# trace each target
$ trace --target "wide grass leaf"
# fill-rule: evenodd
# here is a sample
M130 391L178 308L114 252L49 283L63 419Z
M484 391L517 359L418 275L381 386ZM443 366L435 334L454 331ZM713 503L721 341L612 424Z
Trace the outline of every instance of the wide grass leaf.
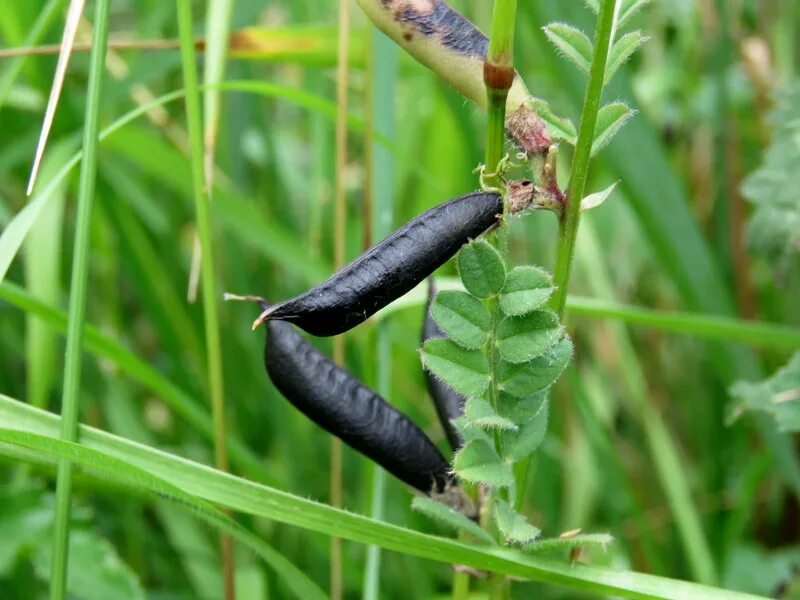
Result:
M431 372L457 391L467 396L476 396L481 394L489 384L489 365L487 359L480 351L463 349L452 341L440 338L427 341L424 345L421 354L423 365Z
M451 340L468 349L478 349L485 343L491 324L491 316L480 300L473 296L464 292L456 290L447 290L439 293L431 307L431 314L436 322Z
M709 600L752 600L757 597L664 577L588 565L566 563L562 560L531 556L509 549L488 549L414 531L331 507L242 478L217 471L207 466L85 426L80 427L81 446L71 446L68 452L58 439L59 417L0 394L0 420L5 426L23 433L12 442L8 430L4 430L0 453L19 456L8 443L33 449L36 455L26 454L27 459L54 464L54 459L64 456L76 464L96 468L97 457L115 457L144 474L166 481L183 491L207 502L245 513L362 543L375 543L386 549L450 564L460 564L529 579L624 597L673 599L702 598ZM111 478L124 476L127 467L121 471L118 464L105 473ZM47 437L48 444L36 444L32 432Z
M543 354L555 344L562 334L562 329L554 312L541 310L519 317L507 317L499 324L497 332L497 345L503 359L512 363L523 363Z

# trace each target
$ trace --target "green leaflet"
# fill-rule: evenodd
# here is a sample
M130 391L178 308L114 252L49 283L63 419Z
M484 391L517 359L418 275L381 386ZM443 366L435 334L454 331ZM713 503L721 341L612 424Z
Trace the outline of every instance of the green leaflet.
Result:
M539 268L531 266L520 266L513 269L509 272L503 289L500 296L500 306L505 314L511 316L520 316L539 308L548 300L554 290L552 279L549 273Z
M412 508L424 514L428 517L448 527L448 528L467 533L479 540L491 545L495 545L495 541L487 531L483 529L476 523L460 512L444 504L423 496L416 496L412 502Z
M485 342L491 325L491 316L481 302L475 297L465 292L454 290L440 292L431 307L431 315L437 323L450 339L465 348L472 349L480 348Z
M477 396L485 390L489 383L489 366L485 356L479 350L467 350L446 339L432 339L424 344L421 355L424 367L444 381L455 390L467 396Z
M465 409L465 416L468 427L479 427L485 429L509 430L514 431L518 430L517 425L512 421L498 414L487 400L480 398L472 398L467 401Z
M510 464L504 463L490 444L482 440L471 440L455 456L453 465L455 471L460 478L470 482L483 483L498 487L511 485L514 481L514 477Z
M771 377L757 383L742 381L735 383L730 390L731 395L738 401L732 417L736 418L746 411L761 411L770 414L775 420L780 430L795 432L800 431L800 352L796 352L789 362Z
M543 310L533 312L521 317L507 317L499 324L497 332L497 345L501 355L507 361L513 363L523 363L543 354L562 336L562 329L558 321L556 314L550 311Z
M524 516L515 511L509 503L499 498L495 500L495 519L500 532L508 543L513 544L526 544L537 538L541 532L538 528L528 523Z
M541 391L553 384L558 378L569 363L573 352L573 346L569 338L563 337L560 341L543 354L526 363L516 364L505 361L502 362L498 373L501 390L520 398L524 398Z
M476 240L465 246L458 252L457 259L458 268L463 284L469 293L479 298L488 298L499 293L505 284L506 274L504 263L500 254L494 247L484 240Z

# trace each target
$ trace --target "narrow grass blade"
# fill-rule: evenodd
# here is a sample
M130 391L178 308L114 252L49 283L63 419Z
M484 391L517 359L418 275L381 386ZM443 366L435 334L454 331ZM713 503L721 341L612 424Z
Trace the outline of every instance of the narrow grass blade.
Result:
M201 280L209 390L214 426L215 465L222 471L228 471L228 460L226 440L225 409L222 352L220 337L214 254L208 192L203 175L203 138L200 100L195 61L196 57L194 46L192 14L190 0L177 0L178 26L181 43L182 69L186 91L185 100L187 125L191 149L190 154L194 201L201 260ZM235 596L234 585L234 562L232 540L228 535L222 535L220 539L226 599L233 600Z
M83 143L84 158L82 162L77 204L77 215L70 292L62 404L61 439L70 442L76 439L79 413L83 337L89 267L89 247L99 139L99 114L105 67L109 0L97 0L93 33L94 44L90 59L87 105L85 111ZM71 464L65 457L59 461L56 494L55 530L50 588L50 600L63 600L66 592L71 505L72 472ZM78 1L72 4L65 33L65 46L71 45L83 3ZM49 125L46 123L29 185L29 193L34 180ZM54 87L60 87L66 66L65 62L57 72Z

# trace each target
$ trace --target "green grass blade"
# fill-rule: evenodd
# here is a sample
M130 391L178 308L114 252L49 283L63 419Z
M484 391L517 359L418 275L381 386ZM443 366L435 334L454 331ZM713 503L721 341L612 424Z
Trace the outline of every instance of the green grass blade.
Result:
M511 549L488 549L395 526L325 505L221 472L213 469L86 426L81 426L81 446L70 446L70 459L92 467L91 460L80 451L88 449L122 461L178 488L198 499L248 514L257 515L321 533L368 544L373 543L390 550L452 564L459 564L596 593L635 598L734 600L756 597L682 581L627 571L620 571L561 560L527 555ZM55 439L59 428L59 417L0 394L0 420L6 429L19 430ZM27 443L25 435L15 440ZM6 453L6 446L0 446L0 452Z
M567 301L567 309L571 314L606 319L616 319L626 323L676 333L683 333L694 337L734 342L756 346L790 349L800 348L800 329L778 324L734 319L715 315L684 312L670 312L628 305L598 298L570 296Z
M285 557L254 534L207 502L187 493L179 487L145 470L134 466L124 461L78 444L19 430L0 429L0 438L2 442L18 445L44 454L74 461L92 472L99 473L104 477L124 484L137 491L145 490L159 498L166 498L190 513L247 545L275 570L297 597L304 600L308 598L322 600L327 597L321 589Z
M47 304L56 304L60 301L61 285L61 246L66 186L62 185L55 191L48 210L40 213L25 242L25 284L30 294ZM56 335L51 326L32 315L26 315L26 381L27 397L33 405L45 408L51 393L60 360L57 355ZM68 144L53 144L43 164L41 177L42 181L49 181L71 154Z
M701 518L692 497L691 488L681 461L677 443L671 435L662 416L649 398L647 379L629 335L624 327L618 324L611 329L619 358L620 370L627 392L628 410L634 418L639 420L650 452L650 456L676 522L688 563L694 577L702 583L711 584L717 581L716 569L708 540L703 530ZM602 261L602 250L594 230L593 224L590 220L584 224L578 256L582 270L590 288L596 293L607 296L612 290L606 265Z
M62 439L71 441L76 440L79 410L82 356L82 342L84 327L89 266L89 246L91 230L92 205L94 197L97 162L97 149L99 142L99 116L105 66L106 48L108 32L108 16L109 0L97 0L94 18L93 47L90 59L88 94L84 123L83 149L84 159L82 163L77 204L77 220L73 256L67 331L67 342L64 372L64 384L61 407L62 417L60 434ZM50 600L63 600L66 592L71 505L72 469L68 459L63 458L59 461L56 494L53 558L50 587Z
M374 63L370 72L372 76L372 113L375 133L388 139L394 139L395 125L395 106L394 99L397 89L398 52L395 44L375 28L369 27L372 32L372 50ZM394 165L393 154L374 141L370 147L372 162L371 195L374 205L371 227L371 240L382 240L392 231L394 195ZM376 391L384 397L391 397L391 333L386 323L378 323L376 334L376 356L377 380ZM367 550L362 597L366 600L377 600L380 596L380 582L381 554L378 546L370 545ZM372 479L370 517L379 520L383 519L386 490L386 472L370 463L367 468L372 469Z
M84 349L98 358L109 360L130 377L152 392L200 433L210 440L213 440L213 426L210 416L192 397L123 345L87 323L84 327ZM65 313L43 303L32 297L16 285L6 282L0 285L0 297L13 305L38 318L44 323L62 333L66 331L67 318ZM228 440L230 456L239 469L248 476L269 483L274 482L274 478L265 467L262 460L237 437L230 436Z
M203 137L201 108L196 66L191 5L190 0L177 0L178 24L182 61L182 72L186 90L185 101L187 127L190 141L190 158L197 233L199 244L201 265L200 269L208 377L207 381L214 427L214 442L215 464L222 471L228 471L227 437L225 413L225 394L218 308L219 299L216 286L215 260L210 212L210 188L206 187L203 164ZM234 576L234 561L232 541L228 535L222 535L220 539L225 598L231 600L235 599Z

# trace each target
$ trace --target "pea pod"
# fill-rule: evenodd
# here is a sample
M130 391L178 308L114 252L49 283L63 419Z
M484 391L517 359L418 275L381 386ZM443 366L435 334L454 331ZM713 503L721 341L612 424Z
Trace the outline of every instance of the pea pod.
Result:
M452 449L457 451L464 443L464 438L457 428L453 425L452 420L463 415L466 397L454 390L426 369L423 370L429 392L433 401L441 424ZM428 299L426 304L422 330L421 340L423 344L429 339L446 337L446 335L431 316L430 309L437 292L432 277L429 281Z
M295 407L322 428L341 439L348 445L380 465L394 476L424 493L436 496L450 491L454 486L449 464L433 443L416 424L351 374L319 351L301 336L286 322L270 321L267 326L268 331L264 354L265 367L273 384Z
M288 321L316 336L330 336L343 333L363 322L376 312L409 291L451 258L464 244L495 227L503 215L503 200L499 194L492 192L474 192L445 202L423 213L397 230L326 280L300 295L268 307L254 322L253 328L268 320ZM509 209L512 214L529 207L533 197L534 186L528 180L509 184Z

